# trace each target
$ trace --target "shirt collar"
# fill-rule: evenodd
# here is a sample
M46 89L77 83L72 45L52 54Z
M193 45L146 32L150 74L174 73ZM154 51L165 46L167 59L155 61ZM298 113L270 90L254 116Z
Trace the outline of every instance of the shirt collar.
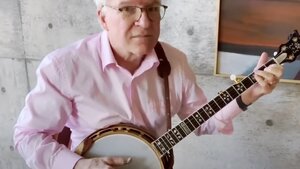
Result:
M115 59L109 42L108 35L106 31L103 31L102 35L101 36L101 53L102 67L104 71L105 67L111 64L117 64L116 60Z

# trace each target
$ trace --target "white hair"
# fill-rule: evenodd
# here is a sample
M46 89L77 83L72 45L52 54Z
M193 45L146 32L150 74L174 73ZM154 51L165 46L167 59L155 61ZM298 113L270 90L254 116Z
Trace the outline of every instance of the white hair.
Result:
M98 8L100 4L104 5L106 2L106 0L94 0L94 4L95 3ZM163 0L158 0L161 1Z
M101 4L105 4L106 0L94 0L94 4L95 3L97 7Z

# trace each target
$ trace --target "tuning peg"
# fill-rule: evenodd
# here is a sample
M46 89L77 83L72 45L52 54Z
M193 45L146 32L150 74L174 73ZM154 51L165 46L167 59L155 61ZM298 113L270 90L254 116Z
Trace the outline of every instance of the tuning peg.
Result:
M293 36L295 34L291 34L288 36L288 40L290 40Z
M241 79L239 79L235 76L237 75L231 74L230 76L230 80L234 81L236 83L240 83Z
M298 31L297 30L293 30L295 31L288 36L288 40L291 40L291 38L296 37L300 36L299 35Z

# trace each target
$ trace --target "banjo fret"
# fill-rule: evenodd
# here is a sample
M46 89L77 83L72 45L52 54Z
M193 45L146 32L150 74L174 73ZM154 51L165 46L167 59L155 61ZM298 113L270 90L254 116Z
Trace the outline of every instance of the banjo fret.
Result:
M180 133L175 127L173 130L168 130L168 132L164 135L160 137L155 141L153 143L155 147L159 150L161 154L165 154L166 153L175 145L180 141L184 138L183 137Z
M204 113L202 113L202 117L203 117L205 121L211 117L211 116L209 115L214 113L213 108L212 110L209 104L208 104L206 105L202 108L202 109Z
M186 136L187 136L187 135L181 127L180 124L175 127L175 128L181 136L182 137L181 140Z
M178 141L178 142L182 140L183 138L183 137L179 132L176 127L172 129L173 134L175 135Z
M230 88L229 87L230 92L226 92L229 94L227 94L229 98L230 97L231 99L229 100L233 100L232 98L236 98L237 97L247 89L243 88L243 86L238 83L239 84L236 84Z
M226 103L220 95L218 95L215 100L216 100L216 102L221 109L223 107L226 106L227 103Z
M183 121L186 121L187 126L188 126L191 131L191 132L197 128L197 125L193 124L192 120L196 120L192 118L194 117L190 116L185 120Z
M221 107L218 103L216 99L212 100L214 102L212 104L217 106L213 106L217 108L218 109L214 109L215 112L219 111L221 108Z
M205 120L204 119L201 114L201 110L203 109L201 109L199 110L192 115L197 121L198 123L199 121L198 125L199 123L199 127L202 123L204 123Z
M159 140L162 140L163 144L167 146L166 147L168 150L172 148L172 146L165 135L162 136L162 138L161 136Z
M218 104L217 105L215 100L213 100L208 103L210 106L212 111L209 111L209 115L210 117L214 115L215 113L216 112L217 112L221 109Z
M235 95L233 94L236 94L236 92L234 92L230 89L232 88L230 88L224 92L226 92L226 95L228 102L231 102L235 97L236 96L237 97L239 95ZM232 95L233 95L234 95L233 97Z
M175 144L179 142L180 140L174 133L172 130L168 130L168 132L167 132L171 137L172 139L173 137L173 141L174 139Z
M232 100L232 98L229 93L232 93L227 91L234 91L230 88L232 87L228 88L229 89L221 93L220 94L221 99L222 97L222 101L223 101L227 104L229 104ZM235 91L234 93L236 93Z
M252 86L256 81L254 77L254 73L251 73L247 78L243 79L243 81L242 82L246 89L247 88L248 88Z
M182 122L179 124L179 125L181 129L182 129L186 136L187 135L190 133L191 133L191 131L185 122L186 120Z
M161 154L165 154L167 151L165 147L163 145L159 140L157 140L153 142L153 144L160 153Z
M188 118L189 120L193 125L195 129L200 125L198 122L196 117L194 116L189 116Z
M176 142L172 137L170 134L170 132L167 132L166 135L166 137L171 145L172 145L172 148L176 143Z
M248 78L250 79L248 80L252 81L248 83L250 84L252 84L256 83L256 80L254 76L254 73L251 73Z

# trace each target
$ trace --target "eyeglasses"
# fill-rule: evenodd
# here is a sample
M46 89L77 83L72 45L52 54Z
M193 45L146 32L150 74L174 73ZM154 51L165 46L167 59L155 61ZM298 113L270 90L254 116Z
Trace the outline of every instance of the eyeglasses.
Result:
M162 20L165 14L165 12L168 7L169 6L161 5L156 5L145 7L129 6L122 7L118 8L107 5L103 5L105 6L115 10L119 11L124 18L125 19L131 20L133 21L137 21L141 18L143 10L144 11L146 11L148 18L152 21L157 21Z

